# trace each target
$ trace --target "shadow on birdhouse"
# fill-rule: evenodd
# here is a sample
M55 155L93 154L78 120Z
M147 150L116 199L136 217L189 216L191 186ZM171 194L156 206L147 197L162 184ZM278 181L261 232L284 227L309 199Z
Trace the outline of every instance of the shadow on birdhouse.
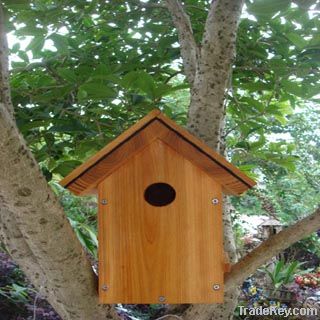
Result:
M222 200L223 193L235 195L239 195L256 183L221 156L158 111L154 110L62 180L60 184L77 195L98 194L99 207L98 216L99 260L99 299L101 303L151 304L158 303L223 303L224 274L229 268L223 247Z

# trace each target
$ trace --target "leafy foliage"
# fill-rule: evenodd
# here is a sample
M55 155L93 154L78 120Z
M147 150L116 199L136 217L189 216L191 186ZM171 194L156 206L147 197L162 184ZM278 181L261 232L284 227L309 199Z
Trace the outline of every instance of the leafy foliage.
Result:
M98 245L97 234L97 223L96 214L97 208L96 199L91 197L84 197L82 198L73 196L69 192L64 189L56 182L52 181L51 185L56 194L59 198L64 208L71 225L75 232L80 242L83 246L92 256L97 261L97 249Z
M177 36L167 9L152 4L159 2L124 1L120 4L112 2L66 0L61 3L48 0L5 2L10 17L9 28L19 41L11 45L13 98L19 126L50 181L52 174L65 175L86 158L102 147L152 108L159 107L181 124L185 123L189 96L186 90L188 86L184 81ZM231 87L228 98L228 120L226 134L230 158L246 172L254 176L257 168L266 163L272 163L293 172L297 160L293 145L282 142L271 142L268 135L286 125L290 115L307 101L318 102L315 96L319 91L319 62L318 11L314 8L315 1L256 1L247 1L246 10L241 21L238 36L237 53ZM189 0L184 2L192 21L196 39L200 39L208 8L208 2Z
M264 268L263 270L269 277L273 285L275 290L279 289L282 285L288 284L292 282L294 279L294 274L295 276L297 270L301 265L301 263L294 261L288 264L287 265L283 259L282 259L278 261L277 261L274 267L274 269L270 271L268 268Z
M18 4L7 2L7 8L11 17L9 27L20 41L12 46L12 95L17 114L18 124L39 162L43 163L46 171L65 175L85 157L95 152L143 115L155 107L163 108L170 115L175 106L167 106L164 102L167 96L186 87L183 83L170 83L171 79L177 75L177 70L171 63L179 57L179 49L175 46L177 38L170 24L170 16L162 10L151 11L143 9L133 2L113 3L97 1L64 1L63 5L53 1L42 0ZM30 43L24 49L21 44L25 41Z

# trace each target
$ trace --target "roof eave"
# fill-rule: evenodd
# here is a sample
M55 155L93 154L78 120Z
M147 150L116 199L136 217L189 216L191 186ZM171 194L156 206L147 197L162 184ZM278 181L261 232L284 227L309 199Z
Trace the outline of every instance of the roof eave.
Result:
M239 181L243 187L239 188L239 184L237 184L237 188L232 188L231 186L227 186L221 181L225 194L240 195L248 189L253 187L256 183L241 171L216 152L211 149L203 142L192 135L187 131L179 126L173 121L165 116L157 109L155 109L115 139L84 163L72 171L70 174L60 181L60 184L68 189L77 195L83 195L93 193L101 179L95 181L86 187L78 187L75 183L79 177L87 171L94 167L101 161L102 161L118 147L132 139L135 134L141 132L151 124L154 120L158 120L168 128L177 134L181 138L199 150L211 160L223 168L227 172ZM186 153L184 156L189 157Z

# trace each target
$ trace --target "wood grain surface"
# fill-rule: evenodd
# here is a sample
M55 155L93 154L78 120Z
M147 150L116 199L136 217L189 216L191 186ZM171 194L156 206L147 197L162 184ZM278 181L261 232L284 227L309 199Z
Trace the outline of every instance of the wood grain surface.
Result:
M221 186L208 175L161 140L156 139L123 164L98 186L99 194L99 295L101 303L207 303L216 303L223 302L223 276L225 265L222 238L223 231L221 206L222 194ZM171 204L161 207L152 206L145 201L144 192L149 185L158 182L169 183L176 190L176 198ZM212 205L212 198L218 198L219 204ZM220 285L220 290L212 290L215 284ZM102 199L108 200L106 206L101 203Z

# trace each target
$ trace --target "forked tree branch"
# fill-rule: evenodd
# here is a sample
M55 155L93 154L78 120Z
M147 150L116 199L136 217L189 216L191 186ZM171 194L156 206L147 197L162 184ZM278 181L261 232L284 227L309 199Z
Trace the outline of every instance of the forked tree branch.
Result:
M231 272L226 275L225 282L225 286L226 290L238 285L239 285L262 265L269 261L273 257L287 248L291 245L316 231L320 229L320 206L314 213L306 217L275 235L271 236L271 237L249 253L237 263L232 266Z
M165 0L168 9L172 17L173 22L177 30L180 45L180 49L186 76L191 86L193 84L197 67L198 48L194 37L190 19L183 7L180 0Z

